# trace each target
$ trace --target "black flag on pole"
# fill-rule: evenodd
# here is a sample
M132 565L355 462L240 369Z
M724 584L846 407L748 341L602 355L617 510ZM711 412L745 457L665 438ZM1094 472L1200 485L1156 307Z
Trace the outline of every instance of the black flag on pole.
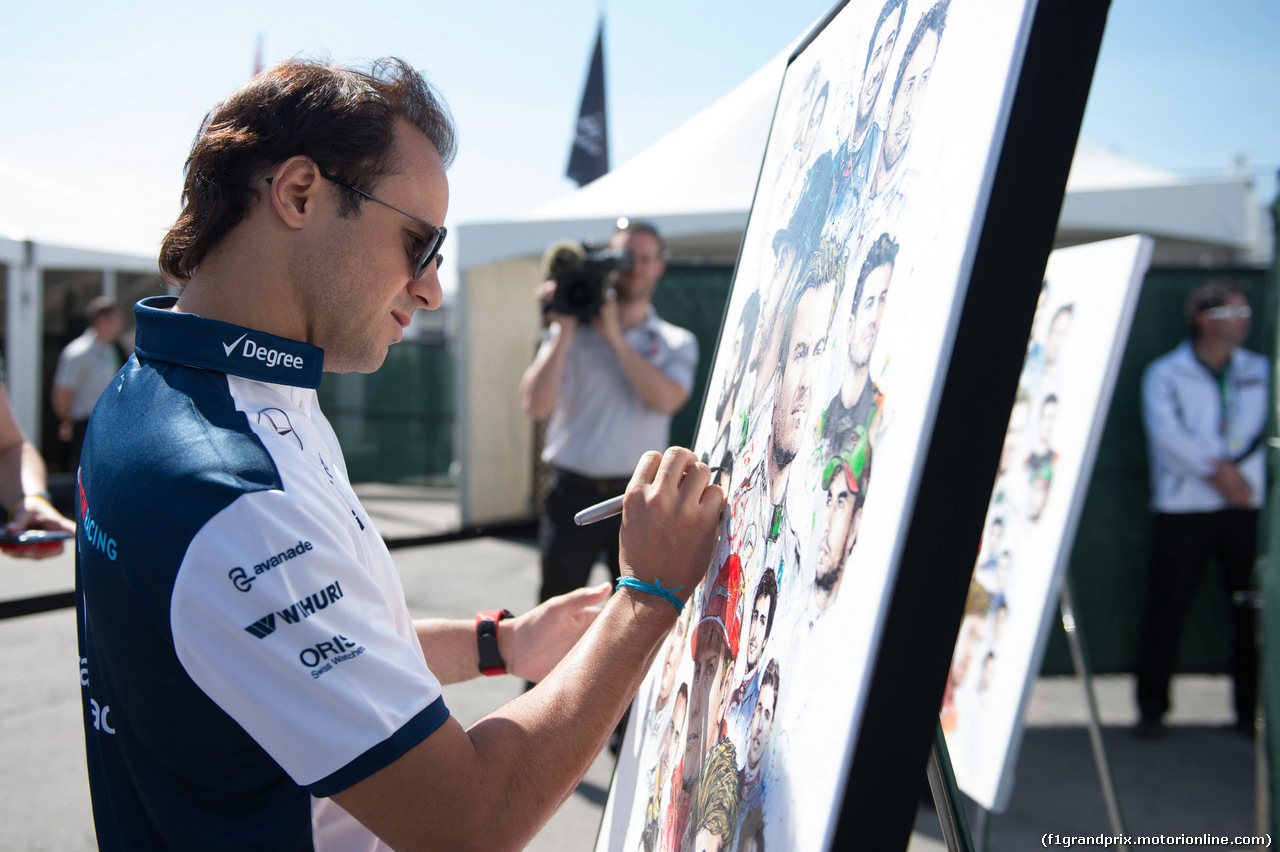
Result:
M604 79L603 46L603 20L601 20L589 71L581 102L574 141L566 173L582 187L609 171L608 159Z

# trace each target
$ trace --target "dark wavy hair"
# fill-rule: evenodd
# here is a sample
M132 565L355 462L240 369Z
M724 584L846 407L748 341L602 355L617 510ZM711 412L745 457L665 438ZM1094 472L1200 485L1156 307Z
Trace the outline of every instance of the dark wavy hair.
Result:
M879 31L893 11L898 11L898 20L896 26L901 27L905 12L906 4L905 0L886 0L875 23L867 49L867 53L863 68L864 74L868 67Z
M914 56L925 33L930 30L934 31L939 41L943 35L950 0L941 0L922 15L907 45L901 58L892 93L895 100L902 81L905 70Z
M367 188L396 169L392 124L397 117L406 121L430 140L448 167L457 151L453 121L441 98L420 74L399 58L385 58L374 61L367 71L307 60L289 60L263 72L215 107L206 116L186 162L181 213L162 241L159 260L162 273L175 284L186 283L206 256L243 219L266 171L291 156L308 155L326 172L356 187ZM342 196L339 215L355 215L364 199L358 193L338 186Z
M891 266L895 263L899 247L897 242L886 232L876 238L869 250L857 277L852 304L852 313L856 314L864 289L865 281L876 268L887 265Z

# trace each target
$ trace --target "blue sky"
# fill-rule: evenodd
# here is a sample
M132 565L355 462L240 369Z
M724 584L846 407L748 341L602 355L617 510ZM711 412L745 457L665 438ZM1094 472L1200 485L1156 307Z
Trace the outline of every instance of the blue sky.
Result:
M1267 200L1275 196L1275 175L1280 166L1280 56L1274 41L1280 29L1280 5L1272 0L1227 0L1214 4L1196 0L1113 0L1083 127L1083 136L1143 162L1194 177L1211 177L1227 171L1235 153L1247 154L1251 171L1260 176L1258 193Z
M543 2L395 2L282 4L233 0L217 4L152 2L26 4L0 0L0 68L7 83L0 95L0 156L72 180L102 172L135 189L139 204L176 205L183 157L206 109L248 78L259 37L267 63L303 53L348 62L395 53L424 71L442 91L460 127L461 149L453 170L449 225L504 217L574 188L562 175L600 7L589 0L547 0ZM1196 177L1223 176L1237 153L1247 154L1262 199L1273 199L1280 160L1280 54L1271 43L1280 28L1280 3L1270 0L1114 0L1082 135L1096 143L1160 168ZM606 55L612 161L620 164L728 91L788 44L830 7L820 0L684 2L608 3Z

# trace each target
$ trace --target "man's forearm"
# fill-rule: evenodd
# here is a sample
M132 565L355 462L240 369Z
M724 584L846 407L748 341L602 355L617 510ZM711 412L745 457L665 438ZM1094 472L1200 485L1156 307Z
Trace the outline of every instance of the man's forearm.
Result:
M669 377L623 340L613 347L625 375L633 388L648 407L662 414L671 415L677 413L688 398L688 391L679 383Z
M554 597L521 615L498 620L496 636L498 650L508 673L532 682L541 681L581 638L600 612L599 606L609 595L610 583L582 588ZM415 628L429 668L441 683L454 683L473 678L481 674L476 620L438 619L415 620Z
M541 419L549 416L554 407L567 360L568 351L573 332L565 330L565 326L558 326L551 332L554 336L552 345L527 368L520 383L521 405L526 414L536 419Z
M456 683L479 676L477 641L474 623L466 620L434 618L415 620L415 628L429 669L442 684Z
M370 778L334 796L336 801L396 849L521 849L582 779L632 698L676 616L675 608L659 597L623 591L614 597L591 629L537 688L521 695L463 732L452 719L409 753ZM440 771L448 766L448 783L435 788L435 796L421 797L422 780Z
M55 387L52 391L50 399L51 405L55 414L61 421L69 421L71 416L70 407L71 409L72 389L64 387Z
M43 487L35 488L32 492L27 491L27 479L24 475L24 462L27 458L28 446L34 454L34 449L27 441L23 440L3 449L0 453L0 502L6 510L12 511L15 505L24 493L30 493L47 490Z
M23 440L21 452L21 466L20 477L22 494L38 494L47 492L47 473L45 463L40 453L30 441Z
M637 691L677 616L673 606L660 598L625 591L615 596L597 623L540 685L467 730L481 760L486 764L505 755L510 762L507 793L496 795L500 819L506 803L524 797L535 810L529 823L514 819L510 827L520 838L521 848L570 794L589 769ZM517 758L510 751L523 746L524 754Z
M613 596L590 628L538 685L466 731L451 718L399 758L333 797L334 801L396 849L520 849L534 835L585 774L652 663L660 643L677 619L677 608L660 595L624 588ZM663 454L649 452L642 455L627 491L619 561L624 575L668 589L690 589L706 574L726 497L722 487L710 484L711 470L686 449L672 447ZM532 612L569 598L581 606L607 587L554 598ZM544 659L559 655L543 651Z

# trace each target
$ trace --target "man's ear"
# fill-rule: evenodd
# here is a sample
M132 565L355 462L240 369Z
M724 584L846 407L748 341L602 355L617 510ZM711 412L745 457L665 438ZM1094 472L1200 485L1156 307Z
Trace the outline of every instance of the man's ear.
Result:
M314 206L312 202L321 190L322 179L318 165L310 157L298 155L281 162L267 178L267 198L274 212L286 226L293 229L302 229L308 215L312 213Z

